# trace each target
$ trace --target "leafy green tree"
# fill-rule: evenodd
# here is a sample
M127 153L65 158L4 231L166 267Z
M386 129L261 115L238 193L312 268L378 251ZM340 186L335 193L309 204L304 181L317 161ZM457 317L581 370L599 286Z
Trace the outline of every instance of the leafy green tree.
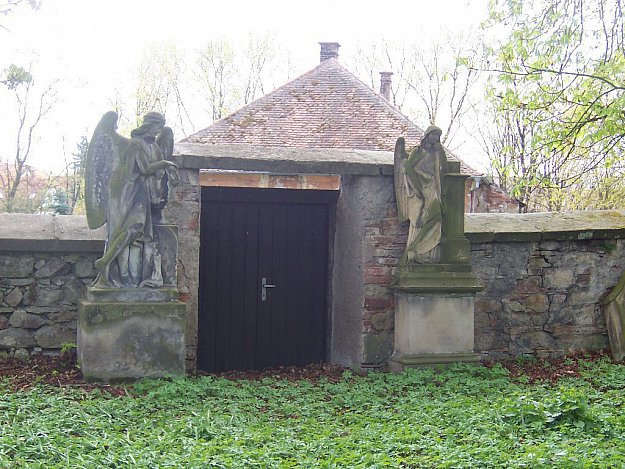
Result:
M497 81L491 82L489 97L499 115L523 120L524 125L532 129L525 143L534 157L530 165L533 170L517 174L513 185L517 187L539 186L545 200L540 204L549 209L625 207L619 192L599 191L601 198L587 197L588 191L622 175L622 161L625 148L625 69L623 8L620 0L493 0L490 5L490 25L495 33L503 26L511 31L504 41L491 47L492 72L496 74ZM509 147L497 164L511 173L510 158L513 166L528 153L516 153Z

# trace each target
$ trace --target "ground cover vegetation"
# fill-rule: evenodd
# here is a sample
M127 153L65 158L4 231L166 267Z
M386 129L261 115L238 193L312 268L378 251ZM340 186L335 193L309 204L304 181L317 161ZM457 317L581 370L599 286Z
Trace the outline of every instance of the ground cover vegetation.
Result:
M301 370L285 369L262 373L240 373L169 380L142 381L127 387L88 387L75 382L69 364L50 368L50 359L35 360L40 379L20 379L27 367L13 360L3 361L0 406L0 467L461 467L623 467L625 463L625 365L612 362L606 355L591 359L574 357L552 362L532 360L485 366L454 366L444 370L419 369L400 374L374 373L364 376L337 367L321 366Z

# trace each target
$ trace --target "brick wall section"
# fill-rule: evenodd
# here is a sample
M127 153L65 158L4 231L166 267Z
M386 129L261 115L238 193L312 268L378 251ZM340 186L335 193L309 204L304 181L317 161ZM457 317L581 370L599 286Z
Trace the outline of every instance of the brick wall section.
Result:
M390 287L397 266L403 252L407 237L407 226L399 224L391 177L385 178L366 178L368 196L362 201L371 201L372 195L376 195L375 200L376 207L365 207L362 211L364 220L363 247L364 256L362 280L364 287L362 305L363 366L368 367L384 366L392 351L395 303L394 291Z
M394 326L395 299L393 291L389 286L392 280L395 270L403 251L407 236L407 230L399 225L396 208L390 203L385 212L383 218L376 220L366 220L364 237L368 254L365 260L363 276L364 288L365 293L363 307L363 333L367 334L392 333Z
M193 372L196 368L197 330L198 314L199 260L200 236L200 201L199 170L179 168L180 178L180 184L174 189L174 193L166 207L165 215L168 221L178 226L178 265L177 276L180 301L185 302L187 306L186 329L186 369Z

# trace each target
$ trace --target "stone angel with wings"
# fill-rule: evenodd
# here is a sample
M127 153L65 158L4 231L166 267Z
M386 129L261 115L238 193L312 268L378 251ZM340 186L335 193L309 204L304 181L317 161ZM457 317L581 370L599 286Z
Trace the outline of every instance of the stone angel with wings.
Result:
M431 125L426 131L421 143L407 155L405 148L405 142L403 138L399 138L396 144L394 160L394 179L399 218L400 222L409 221L410 225L405 252L400 262L400 266L435 263L440 262L440 249L442 237L442 179L446 166L446 155L440 140L442 132L440 128Z
M86 167L86 191L85 198L88 224L92 230L107 223L107 236L104 255L94 263L99 272L94 286L123 288L144 287L159 287L163 285L158 244L154 238L154 226L164 223L162 211L168 199L169 185L177 185L179 178L176 165L169 160L173 152L173 131L165 125L165 116L156 112L150 112L144 116L142 124L131 132L131 139L120 136L116 131L118 116L115 112L108 112L101 119L89 144Z

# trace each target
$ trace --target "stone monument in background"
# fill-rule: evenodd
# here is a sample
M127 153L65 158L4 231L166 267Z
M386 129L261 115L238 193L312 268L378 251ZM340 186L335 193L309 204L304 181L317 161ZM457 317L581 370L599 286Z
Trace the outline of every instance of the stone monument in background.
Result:
M442 131L433 125L427 129L420 144L407 155L403 138L398 139L395 150L395 188L399 219L409 224L407 244L393 282L396 298L394 349L390 362L391 369L398 371L406 367L455 362L478 361L480 356L474 353L474 310L475 292L482 290L472 272L470 261L470 244L464 235L464 190L466 175L460 174L460 162L448 161L440 139Z
M154 112L146 114L141 125L132 131L130 140L116 133L118 115L110 111L103 116L95 130L88 149L86 169L86 207L88 224L92 230L107 223L107 238L103 256L94 263L99 274L79 303L78 336L78 360L85 379L106 381L183 374L185 358L185 304L179 301L176 287L177 227L167 223L162 214L172 185L178 184L177 166L170 160L173 150L173 134L161 114Z

